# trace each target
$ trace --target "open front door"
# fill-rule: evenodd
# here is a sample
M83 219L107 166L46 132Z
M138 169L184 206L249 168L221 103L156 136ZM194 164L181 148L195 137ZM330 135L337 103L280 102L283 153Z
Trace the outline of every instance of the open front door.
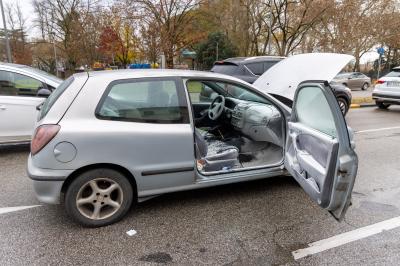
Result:
M288 127L285 160L285 167L292 175L310 197L322 207L330 211L333 216L339 221L343 219L351 200L351 195L357 171L358 161L357 156L351 146L347 126L336 99L331 90L328 83L314 82L306 82L299 85L296 92L293 105L292 114Z

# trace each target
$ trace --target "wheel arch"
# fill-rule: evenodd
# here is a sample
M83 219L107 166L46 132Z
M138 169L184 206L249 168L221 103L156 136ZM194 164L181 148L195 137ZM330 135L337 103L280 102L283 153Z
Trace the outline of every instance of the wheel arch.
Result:
M61 192L65 193L70 184L81 174L90 170L96 169L103 168L111 169L119 172L125 176L126 176L129 182L130 183L135 194L134 196L137 200L138 193L136 180L131 172L127 169L126 168L116 164L108 163L97 163L99 164L95 164L87 165L77 169L69 175L62 185Z

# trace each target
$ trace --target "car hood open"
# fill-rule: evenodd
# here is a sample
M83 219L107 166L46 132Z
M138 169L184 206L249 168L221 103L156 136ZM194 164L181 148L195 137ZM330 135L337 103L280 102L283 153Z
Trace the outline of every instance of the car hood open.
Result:
M318 80L330 82L354 57L350 55L329 53L311 53L307 54L301 54L292 56L285 59L276 64L268 70L255 81L253 85L261 91L271 94L282 96L293 101L296 89L301 82L309 80Z

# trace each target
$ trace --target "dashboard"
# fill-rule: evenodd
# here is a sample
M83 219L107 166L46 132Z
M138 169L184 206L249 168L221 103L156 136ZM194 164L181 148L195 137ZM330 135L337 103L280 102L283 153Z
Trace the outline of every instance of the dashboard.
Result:
M270 142L279 146L283 145L282 135L283 125L283 121L281 113L274 105L240 100L230 98L226 98L225 105L226 113L227 117L231 119L230 122L233 127L240 132L254 141L265 141Z

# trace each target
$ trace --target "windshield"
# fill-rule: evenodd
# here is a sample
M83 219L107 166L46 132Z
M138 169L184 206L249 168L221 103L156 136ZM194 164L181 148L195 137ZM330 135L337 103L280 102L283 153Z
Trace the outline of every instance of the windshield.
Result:
M211 72L213 72L220 73L230 75L235 74L236 70L237 70L238 66L233 64L215 64L211 70Z
M51 108L57 100L62 94L72 83L74 79L74 77L72 76L70 77L59 85L50 95L43 104L41 108L40 114L38 118L38 121L45 117Z
M33 72L42 76L59 84L63 82L63 80L55 76L44 71L40 70L39 69L27 66L24 66L23 68L31 72Z
M391 72L384 76L387 77L400 77L400 68L399 70L395 70Z

